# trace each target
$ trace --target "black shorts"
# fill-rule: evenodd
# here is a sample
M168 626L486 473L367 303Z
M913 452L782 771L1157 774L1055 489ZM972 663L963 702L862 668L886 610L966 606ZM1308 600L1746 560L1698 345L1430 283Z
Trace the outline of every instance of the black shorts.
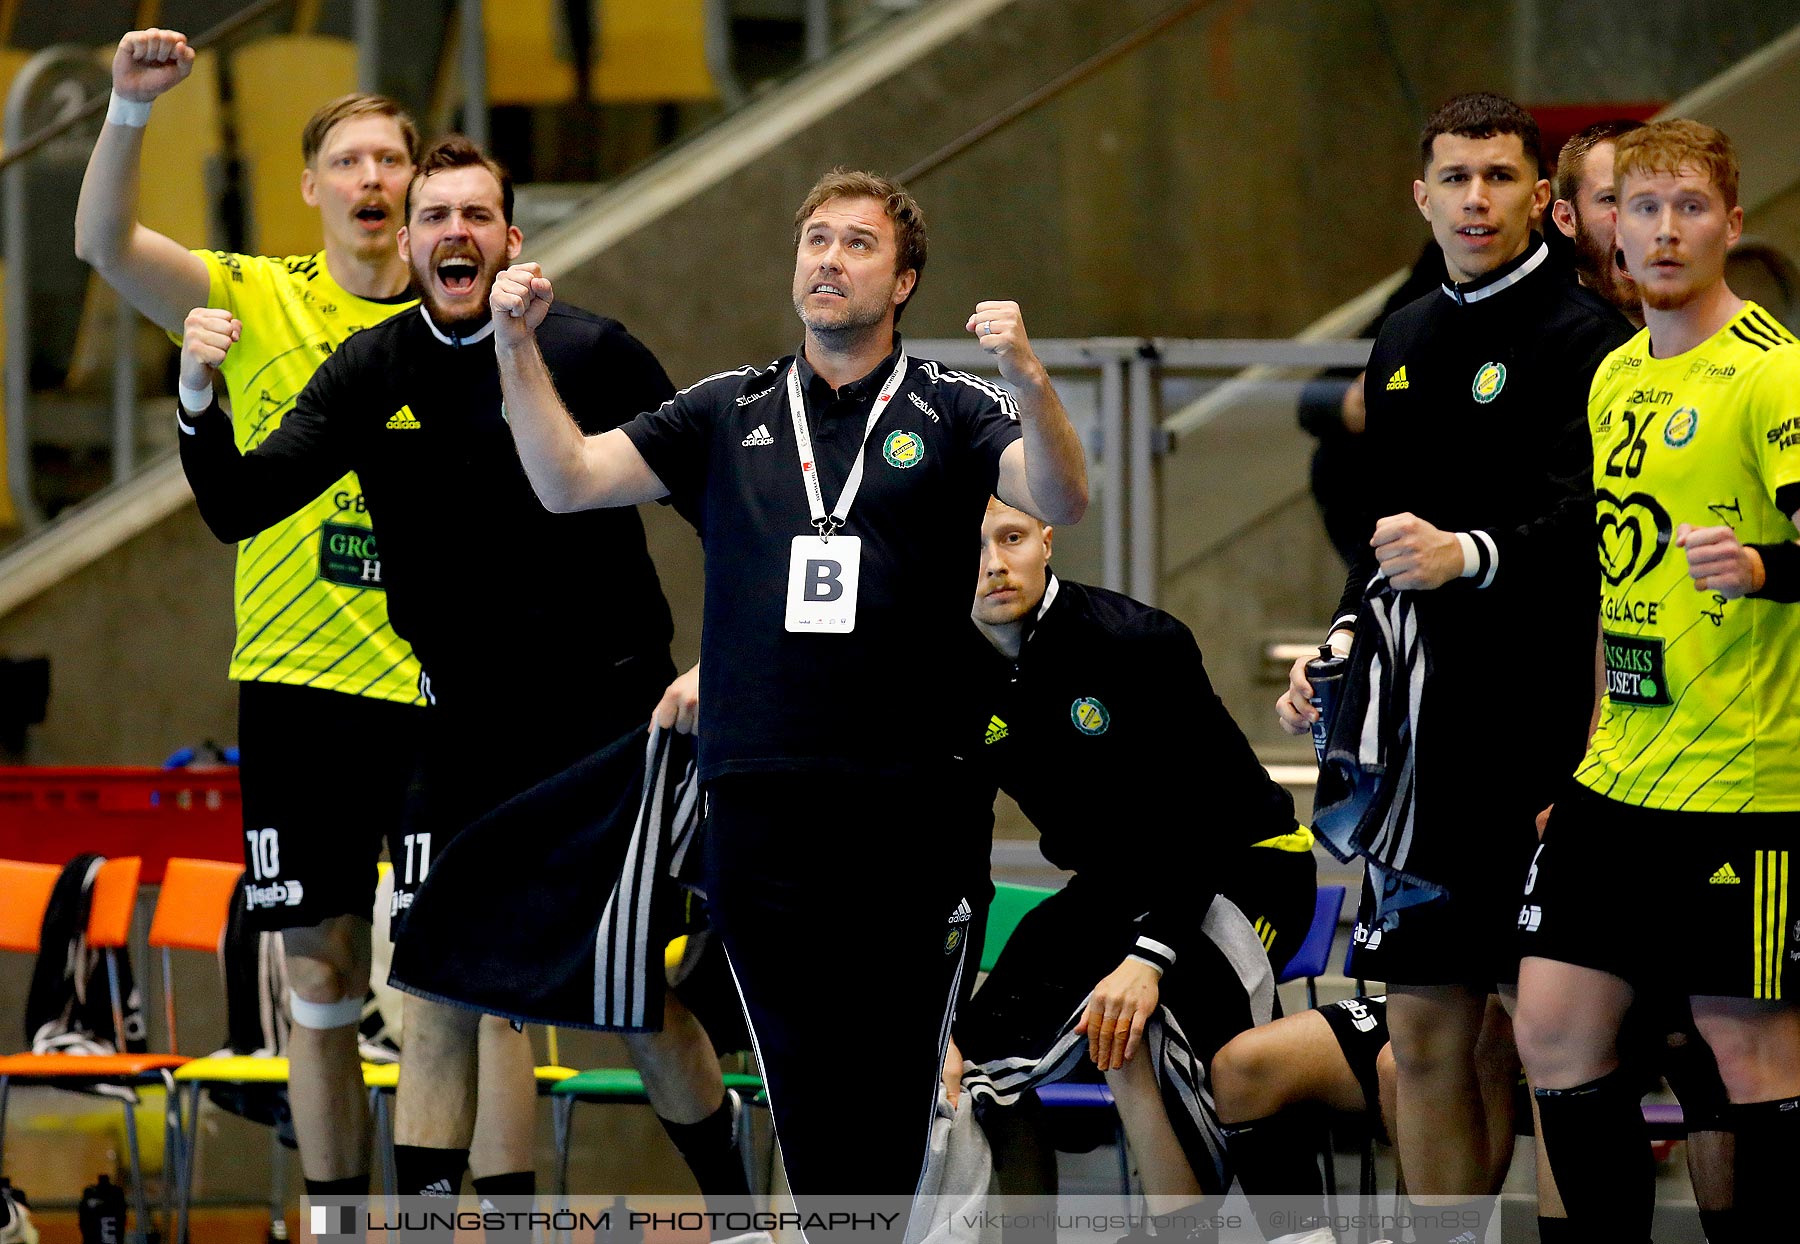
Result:
M1467 853L1452 874L1441 878L1448 891L1446 897L1400 910L1378 924L1372 871L1366 869L1353 937L1352 973L1358 978L1407 985L1464 985L1484 990L1516 982L1519 955L1513 930L1520 896L1537 842L1535 815L1515 811L1503 818L1472 816L1469 824L1454 827L1484 844L1481 853Z
M1385 994L1350 998L1315 1009L1328 1024L1349 1067L1362 1089L1367 1110L1380 1132L1381 1109L1378 1073L1378 1056L1389 1041Z
M425 714L422 751L407 789L399 837L391 853L396 876L390 915L395 939L402 936L405 916L435 856L457 833L510 798L559 773L645 723L676 672L665 653L632 658L607 668L603 676L588 678L577 672L548 684L541 670L533 678L446 678L434 672L430 683L435 701ZM571 649L571 662L582 660Z
M1558 800L1530 872L1516 918L1519 952L1607 972L1629 981L1650 980L1686 995L1793 1001L1800 998L1800 888L1790 861L1800 853L1800 813L1710 813L1648 809L1606 798L1571 780Z
M417 758L416 746L427 711L414 705L284 684L249 681L239 683L240 777L244 823L246 920L261 931L314 926L329 918L349 914L372 917L381 847L398 829Z
M1303 943L1309 931L1316 903L1317 865L1313 852L1255 846L1244 849L1241 866L1221 878L1221 891L1238 906L1260 936L1271 963L1278 975Z

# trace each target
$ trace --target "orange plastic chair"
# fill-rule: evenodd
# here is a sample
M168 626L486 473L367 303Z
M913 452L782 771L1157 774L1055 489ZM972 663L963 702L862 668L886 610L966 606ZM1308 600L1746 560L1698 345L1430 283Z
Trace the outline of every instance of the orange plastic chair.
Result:
M6 1105L13 1083L87 1091L103 1084L132 1090L120 1098L123 1109L135 1212L140 1231L151 1221L144 1185L136 1121L136 1088L161 1081L174 1101L171 1069L188 1060L174 1054L134 1053L99 1055L21 1053L0 1058L0 1165L3 1161ZM116 1034L125 1031L117 954L127 944L136 903L141 861L137 856L105 860L99 867L92 887L87 936L89 946L103 953ZM34 954L39 951L44 913L60 869L53 866L0 859L0 948ZM164 1152L178 1154L180 1142L171 1113L165 1126L170 1142Z

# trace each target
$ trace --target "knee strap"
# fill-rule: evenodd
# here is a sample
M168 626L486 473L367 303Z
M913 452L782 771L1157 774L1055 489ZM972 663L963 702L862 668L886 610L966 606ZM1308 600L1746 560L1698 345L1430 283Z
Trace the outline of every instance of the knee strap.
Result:
M295 1025L312 1030L327 1030L361 1025L364 1003L362 998L345 997L329 1003L312 1002L301 997L290 988L288 998L291 1018Z

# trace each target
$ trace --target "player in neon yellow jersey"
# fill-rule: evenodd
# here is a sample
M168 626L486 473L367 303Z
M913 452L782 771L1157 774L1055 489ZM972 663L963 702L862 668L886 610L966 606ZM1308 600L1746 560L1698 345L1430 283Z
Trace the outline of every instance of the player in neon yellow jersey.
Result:
M228 673L239 685L246 842L246 902L254 926L283 932L290 986L290 1098L309 1193L358 1196L368 1190L367 1118L357 1041L368 977L376 862L384 835L398 826L424 712L418 663L389 625L379 557L357 479L347 475L283 523L239 545L236 573L237 638ZM416 125L394 101L368 94L342 97L316 112L303 131L301 195L319 211L325 247L316 254L281 258L191 250L136 220L143 136L153 101L186 79L196 55L180 32L151 29L125 35L113 60L113 100L85 176L76 221L76 251L137 309L179 340L185 315L196 304L230 308L246 328L225 372L238 447L248 450L274 431L321 361L353 333L416 304L396 238L418 144ZM483 1125L471 1163L481 1175L507 1175L532 1167L531 1097L496 1092L483 1094ZM510 1060L513 1082L528 1083L531 1050L523 1036L492 1020L482 1039L508 1052L483 1058L483 1068Z
M1800 850L1800 568L1800 342L1767 311L1736 296L1724 282L1725 255L1742 231L1735 154L1723 133L1691 121L1662 121L1617 141L1618 243L1643 299L1647 327L1604 361L1590 392L1602 589L1599 655L1604 693L1588 753L1551 814L1518 918L1524 943L1516 1033L1540 1106L1545 1145L1579 1238L1646 1239L1653 1191L1635 1085L1619 1071L1616 1035L1635 980L1651 974L1690 994L1697 1028L1716 1053L1736 1137L1735 1239L1772 1239L1792 1154L1800 1151L1800 901L1790 861Z

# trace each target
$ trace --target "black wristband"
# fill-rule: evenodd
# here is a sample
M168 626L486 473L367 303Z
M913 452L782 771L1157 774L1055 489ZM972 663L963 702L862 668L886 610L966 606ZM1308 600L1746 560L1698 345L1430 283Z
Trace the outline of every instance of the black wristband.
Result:
M1764 569L1764 581L1761 588L1746 595L1781 603L1800 603L1800 544L1784 541L1772 543L1747 545L1760 555Z

